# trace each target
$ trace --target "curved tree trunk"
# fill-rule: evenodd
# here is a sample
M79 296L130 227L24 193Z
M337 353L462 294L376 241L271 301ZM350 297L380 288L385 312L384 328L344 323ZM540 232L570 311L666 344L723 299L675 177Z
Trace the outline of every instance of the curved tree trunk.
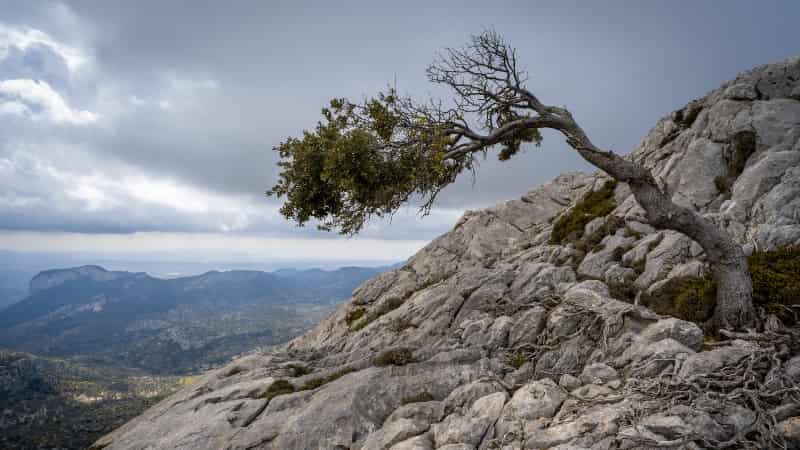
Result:
M587 161L604 171L617 180L628 184L635 198L645 211L650 224L657 228L674 230L684 234L697 242L704 249L717 286L716 305L711 325L715 328L743 329L752 326L756 320L752 300L752 285L747 259L741 248L726 232L692 210L675 204L667 193L663 192L650 172L642 166L613 153L599 150L591 142L567 111L562 118L567 119L559 129L567 136L567 142Z
M717 305L712 319L714 327L739 329L752 326L755 320L752 298L752 286L746 258L740 246L723 230L692 210L675 204L668 193L662 191L652 174L641 165L596 147L566 108L546 105L524 87L528 74L517 69L516 53L496 33L489 31L473 38L470 44L464 50L448 49L442 58L428 68L429 80L452 87L457 94L456 111L444 110L438 104L430 109L410 108L408 117L417 118L422 110L426 114L424 123L436 123L444 121L436 132L442 132L453 138L450 149L445 153L444 158L463 162L463 157L499 144L512 143L512 154L525 140L524 130L554 129L561 132L567 139L567 143L591 164L601 169L618 181L627 183L653 226L681 232L700 244L705 252L717 285ZM463 117L464 112L480 114L484 127L492 131L487 135L483 135L471 129Z

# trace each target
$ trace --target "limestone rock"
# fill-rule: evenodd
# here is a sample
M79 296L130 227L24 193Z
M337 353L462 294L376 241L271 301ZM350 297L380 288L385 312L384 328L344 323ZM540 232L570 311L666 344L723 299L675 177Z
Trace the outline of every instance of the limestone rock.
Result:
M109 450L152 448L243 449L287 450L314 449L479 450L655 448L655 443L691 433L705 439L729 439L752 424L755 412L746 400L721 402L713 395L693 401L682 397L663 399L671 385L690 382L714 388L704 377L732 372L765 351L761 344L736 342L705 352L703 331L695 324L661 315L611 296L621 285L640 292L663 284L669 278L699 275L709 268L702 246L677 232L653 229L628 187L620 184L614 192L618 207L611 214L625 219L625 225L588 255L571 246L549 244L554 218L608 179L605 174L572 172L562 175L518 198L481 211L467 211L450 232L438 237L400 267L382 274L356 288L352 298L312 331L286 345L253 353L207 375L96 442ZM695 210L723 228L749 252L800 243L800 104L798 91L800 57L753 69L660 120L628 157L648 168L675 201ZM788 446L798 447L799 404L776 401L768 405ZM800 381L800 356L794 348L780 355L786 380ZM375 357L388 349L405 349L413 357L376 368ZM355 331L346 325L346 315L360 306L375 320ZM278 379L286 379L297 391L266 400L267 389ZM308 375L287 379L286 365L297 361L314 370ZM737 148L741 133L753 133L752 148ZM729 164L736 151L743 151L743 167ZM596 219L585 228L591 232L603 222ZM685 449L701 448L696 443L686 443Z

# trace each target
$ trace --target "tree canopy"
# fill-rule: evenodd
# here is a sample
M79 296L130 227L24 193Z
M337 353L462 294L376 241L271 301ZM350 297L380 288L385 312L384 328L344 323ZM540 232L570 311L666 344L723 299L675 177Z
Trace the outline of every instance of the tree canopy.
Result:
M508 89L507 81L523 82L524 74L516 70L516 60L512 50L493 31L474 37L464 49L448 49L427 70L431 82L448 85L454 92L454 103L446 106L440 101L418 102L408 96L400 96L394 88L357 103L341 98L332 99L329 106L322 109L322 118L313 131L305 131L301 138L290 138L275 147L280 157L281 172L277 183L267 194L286 198L280 213L301 225L315 218L323 230L337 229L344 234L356 234L371 217L390 215L409 200L419 201L422 214L428 213L440 191L455 180L461 171L474 169L476 153L499 147L498 159L506 160L515 155L526 141L540 145L542 137L537 128L507 127L511 123L531 116L515 100L516 94ZM492 134L505 125L508 129L486 141Z

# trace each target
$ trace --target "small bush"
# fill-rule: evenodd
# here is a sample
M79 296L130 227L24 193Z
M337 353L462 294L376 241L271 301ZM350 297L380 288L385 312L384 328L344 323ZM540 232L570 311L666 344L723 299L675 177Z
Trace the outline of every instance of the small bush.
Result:
M344 320L349 327L353 325L356 321L363 317L366 313L366 309L362 307L357 308L352 310L347 313Z
M749 268L752 275L754 304L764 307L771 313L777 316L786 323L793 324L797 322L796 311L800 312L797 308L792 309L793 306L800 305L800 246L795 246L777 249L772 251L756 252L749 258Z
M269 400L280 395L289 394L295 392L294 386L286 380L280 379L273 382L270 387L259 397L263 399Z
M615 299L623 301L630 303L633 303L639 290L632 283L620 282L608 282L607 285L609 289L610 296Z
M509 365L517 369L521 368L525 364L529 361L528 357L525 353L521 352L515 352L509 357L508 361Z
M643 273L645 269L646 265L646 258L641 258L641 259L633 263L630 267L632 269L639 275Z
M425 391L419 394L405 397L401 399L401 406L404 405L415 403L434 401L435 399L429 392Z
M613 194L616 187L616 181L609 180L598 190L587 193L578 203L565 213L560 216L553 225L550 241L551 244L563 244L566 242L572 242L580 240L583 236L584 228L589 222L598 217L602 217L607 215L615 209L617 205Z
M753 301L755 306L765 308L769 313L774 314L787 324L795 324L798 319L795 306L800 304L800 247L794 246L768 251L755 252L749 259L749 268L753 285ZM686 320L702 323L710 319L716 305L716 285L709 274L701 278L686 278L670 280L662 289L652 295L643 292L641 302L659 314L666 314Z
M306 381L300 390L313 390L338 379L345 375L350 373L355 372L355 369L347 367L323 377L314 378Z
M390 330L396 333L399 333L407 329L412 328L417 328L409 319L405 318L397 318L390 322L389 326Z
M392 365L397 366L402 366L414 362L416 362L410 349L396 349L394 350L389 350L382 352L373 359L373 364L379 367L383 367Z
M698 323L702 323L710 319L716 305L715 297L716 293L716 288L710 276L699 278L688 277L671 279L661 289L649 295L646 291L642 292L641 303L657 313L663 314Z
M638 240L642 239L643 235L639 232L632 229L628 227L626 227L624 231L624 237L632 237L636 240Z

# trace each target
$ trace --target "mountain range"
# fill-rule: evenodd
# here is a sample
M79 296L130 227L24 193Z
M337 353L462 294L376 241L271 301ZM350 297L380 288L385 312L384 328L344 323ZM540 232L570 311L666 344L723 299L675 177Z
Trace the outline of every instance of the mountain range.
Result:
M188 373L211 367L245 351L286 341L320 320L340 301L348 297L355 287L382 270L378 268L347 267L335 270L283 270L270 273L258 271L213 271L197 276L169 279L156 278L144 273L105 270L97 265L44 271L30 279L29 296L0 311L0 346L44 356L69 357L79 355L90 355L153 373L172 374Z
M95 265L42 271L21 285L24 270L8 274L15 298L25 297L0 311L0 448L30 449L53 448L84 449L93 441L196 378L193 374L226 362L240 354L290 340L323 319L361 283L386 268L346 267L334 270L305 270L285 269L269 272L251 270L213 271L196 276L162 279L141 272L111 271Z

